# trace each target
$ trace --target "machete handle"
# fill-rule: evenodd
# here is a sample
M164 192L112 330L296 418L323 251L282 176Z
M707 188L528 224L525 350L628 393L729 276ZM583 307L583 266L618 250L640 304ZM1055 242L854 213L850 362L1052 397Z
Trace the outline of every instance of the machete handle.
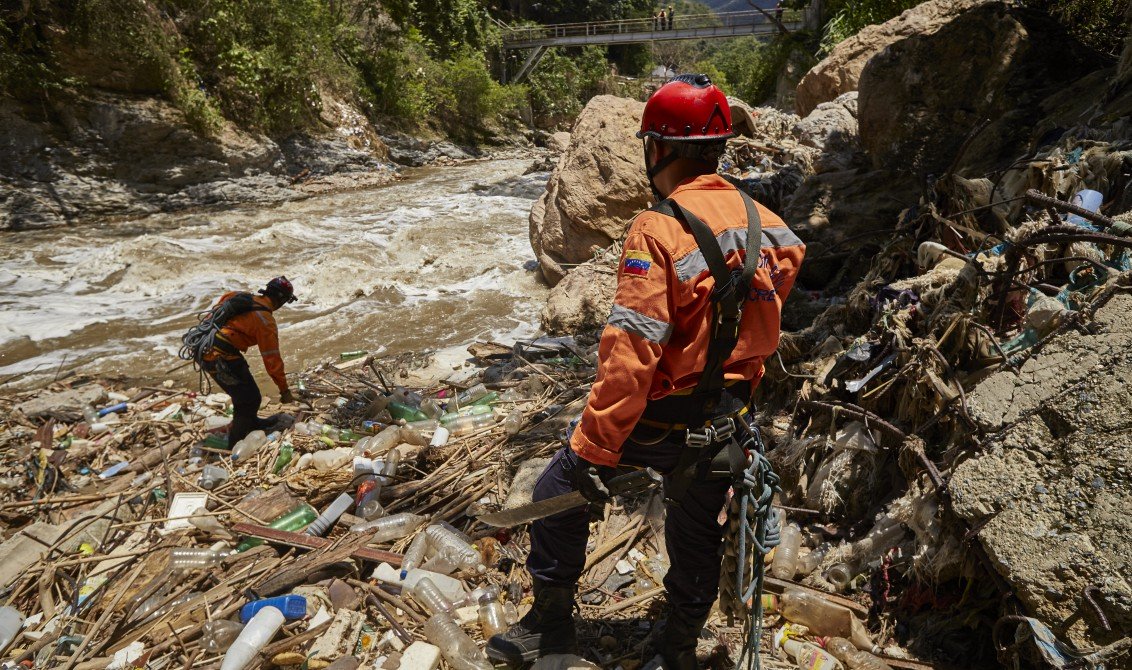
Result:
M610 497L617 495L627 495L640 493L659 485L662 483L662 476L651 468L646 468L626 474L617 476L604 483L609 491Z

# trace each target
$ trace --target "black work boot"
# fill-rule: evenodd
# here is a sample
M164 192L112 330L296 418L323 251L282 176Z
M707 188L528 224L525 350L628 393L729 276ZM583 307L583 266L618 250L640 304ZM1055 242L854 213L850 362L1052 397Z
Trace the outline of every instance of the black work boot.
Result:
M672 610L663 629L657 649L657 653L663 661L663 670L696 670L700 667L696 654L696 647L707 616L693 618L676 610Z
M489 658L516 667L550 654L577 654L577 644L575 624L573 619L574 587L553 586L536 581L534 585L535 600L530 611L516 624L504 633L493 636L487 643L486 651Z

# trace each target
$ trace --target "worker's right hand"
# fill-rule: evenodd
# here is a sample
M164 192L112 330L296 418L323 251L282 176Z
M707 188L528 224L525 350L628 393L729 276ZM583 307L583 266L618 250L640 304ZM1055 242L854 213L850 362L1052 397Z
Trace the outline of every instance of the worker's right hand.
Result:
M591 503L603 504L609 499L609 491L605 484L604 480L613 473L611 468L596 465L578 456L575 468L575 483L579 492Z
M295 398L293 394L290 389L284 389L280 394L280 400L281 404L290 404L295 402Z

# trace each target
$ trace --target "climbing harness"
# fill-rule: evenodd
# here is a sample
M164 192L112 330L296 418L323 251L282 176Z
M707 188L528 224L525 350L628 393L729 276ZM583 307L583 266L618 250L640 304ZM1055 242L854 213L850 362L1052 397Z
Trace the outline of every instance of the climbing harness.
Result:
M182 346L178 353L180 359L193 362L193 367L199 373L198 387L205 393L211 393L211 383L204 371L206 362L204 357L214 349L229 355L240 355L239 350L219 336L220 330L234 317L252 311L270 311L268 308L256 302L252 293L241 292L234 295L229 299L199 314L197 325L190 327L182 337ZM236 383L237 379L221 356L214 362L217 379L225 383Z
M748 195L739 189L748 217L745 261L740 269L728 270L723 251L710 227L673 199L663 200L652 209L687 224L716 283L712 295L712 336L708 348L706 365L691 396L702 407L701 415L718 417L686 430L685 446L671 475L665 480L665 497L670 504L679 504L693 479L722 475L731 478L733 493L729 506L720 584L720 607L730 620L745 618L743 650L734 667L760 668L759 648L761 635L763 571L766 554L779 543L780 520L770 504L780 482L765 455L765 446L745 409L722 405L725 387L724 366L737 344L742 313L761 254L762 232L758 209Z

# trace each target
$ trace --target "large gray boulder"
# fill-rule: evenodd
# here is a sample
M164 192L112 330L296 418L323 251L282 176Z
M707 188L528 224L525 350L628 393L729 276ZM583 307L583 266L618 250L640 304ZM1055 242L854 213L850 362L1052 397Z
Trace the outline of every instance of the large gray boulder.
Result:
M645 174L641 144L635 137L643 107L642 102L605 95L592 98L580 115L571 133L569 146L559 161L547 185L547 189L530 212L530 240L544 278L553 286L564 277L569 265L581 263L593 257L594 248L603 248L622 238L633 217L648 206L651 196Z

